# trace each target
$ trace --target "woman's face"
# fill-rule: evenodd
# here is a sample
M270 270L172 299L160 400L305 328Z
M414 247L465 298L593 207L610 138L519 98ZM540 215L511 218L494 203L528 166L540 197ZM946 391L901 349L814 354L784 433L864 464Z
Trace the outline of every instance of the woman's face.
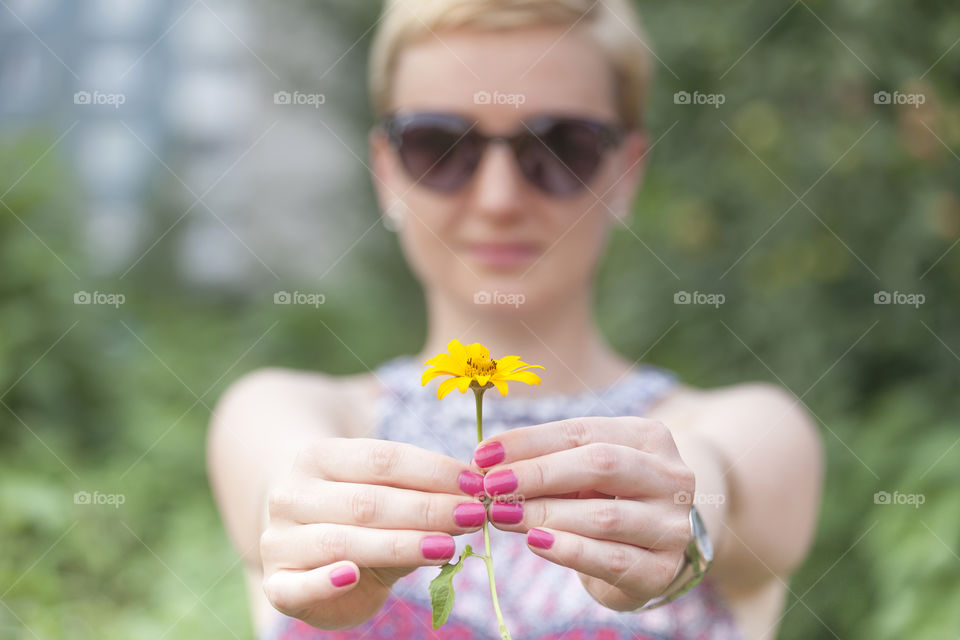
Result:
M382 210L400 210L403 220L399 235L404 254L429 294L438 293L468 304L481 303L485 312L507 314L548 306L560 296L572 295L589 286L617 215L625 215L642 175L643 135L635 131L605 156L595 175L573 195L555 196L544 193L525 178L509 145L489 144L470 180L453 191L440 192L419 183L406 171L384 135L376 128L371 135L374 181ZM614 75L601 50L575 29L545 27L494 33L463 30L446 31L405 48L398 59L393 82L392 111L455 113L477 123L476 130L488 135L509 135L526 130L522 122L543 114L572 116L616 124Z

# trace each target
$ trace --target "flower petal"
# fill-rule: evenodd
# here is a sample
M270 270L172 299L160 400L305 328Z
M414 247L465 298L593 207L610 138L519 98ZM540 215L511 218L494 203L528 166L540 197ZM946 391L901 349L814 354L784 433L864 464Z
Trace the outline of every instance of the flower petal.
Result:
M531 371L516 371L509 374L499 376L501 380L508 381L516 381L523 382L527 384L539 385L541 381L540 377Z
M477 375L476 379L478 383L481 387L485 386L492 376L490 375Z
M433 366L450 371L460 371L458 375L462 375L465 363L463 362L458 362L454 357L447 353L440 353L427 361L423 364Z
M524 366L518 367L512 370L504 373L507 375L511 375L511 374L523 371L534 368L539 368L543 369L544 367L540 365L534 365L524 364Z
M453 339L447 344L447 348L450 354L455 361L465 368L467 355L467 349L457 339Z
M438 399L442 400L444 396L460 386L460 381L464 380L465 378L451 378L446 380L439 385L437 392ZM469 378L466 378L468 385L469 385Z
M421 379L422 386L425 386L429 381L438 376L443 375L459 376L461 373L444 370L437 367L435 367L423 372Z
M519 356L509 355L497 359L497 371L509 371L523 364L524 364Z
M506 396L508 393L508 386L505 381L498 379L494 378L490 380L496 387L499 391L502 396Z
M511 360L504 367L500 367L500 361L498 361L498 370L504 373L510 373L531 368L539 368L543 369L544 367L540 365L533 365L524 362L518 358L515 360Z
M480 360L490 360L490 353L488 348L479 343L473 343L466 347L467 351L467 356L471 358L476 362Z

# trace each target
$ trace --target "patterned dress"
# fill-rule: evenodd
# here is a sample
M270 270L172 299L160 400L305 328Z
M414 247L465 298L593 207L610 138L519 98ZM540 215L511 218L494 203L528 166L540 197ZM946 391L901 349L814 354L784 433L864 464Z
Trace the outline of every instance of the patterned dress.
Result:
M688 593L665 606L642 613L616 612L597 603L585 590L575 571L539 557L527 548L524 535L490 528L491 544L497 571L497 587L503 615L514 640L742 640L742 636L724 600L707 577ZM428 586L440 568L422 567L398 581L380 612L364 624L349 630L324 631L278 613L263 640L381 640L433 638L447 640L475 640L499 637L484 562L470 557L454 579L456 599L449 621L435 632L432 628ZM380 365L375 372L385 389L377 405L377 438L406 442L469 462L476 445L476 421L473 394L453 393L442 401L436 399L434 383L422 388L419 377L425 367L411 356L399 356ZM523 397L490 392L484 399L484 438L517 427L582 416L643 416L652 404L678 382L675 372L645 364L606 388L574 394L535 394ZM458 557L466 544L483 553L482 531L455 537Z

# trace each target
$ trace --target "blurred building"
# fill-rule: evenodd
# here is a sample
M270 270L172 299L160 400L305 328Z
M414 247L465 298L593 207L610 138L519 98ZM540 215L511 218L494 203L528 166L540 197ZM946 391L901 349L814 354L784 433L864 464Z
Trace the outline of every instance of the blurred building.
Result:
M101 271L121 275L136 269L142 256L161 243L175 243L176 266L198 282L240 285L251 278L314 277L325 272L377 217L350 210L370 203L362 126L355 101L362 98L363 46L351 48L355 41L319 10L304 16L304 8L275 9L219 0L85 0L5 0L0 9L0 130L4 135L37 126L46 127L71 158L88 200L64 215L85 215L88 250ZM277 91L321 96L321 101L293 103L274 102Z

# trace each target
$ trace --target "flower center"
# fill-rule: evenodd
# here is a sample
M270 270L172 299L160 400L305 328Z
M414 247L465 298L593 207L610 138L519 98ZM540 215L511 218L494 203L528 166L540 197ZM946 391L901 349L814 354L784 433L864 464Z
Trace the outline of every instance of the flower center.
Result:
M475 361L473 358L468 357L466 361L465 375L468 377L476 377L480 375L491 376L496 372L496 360L493 360L484 358Z

